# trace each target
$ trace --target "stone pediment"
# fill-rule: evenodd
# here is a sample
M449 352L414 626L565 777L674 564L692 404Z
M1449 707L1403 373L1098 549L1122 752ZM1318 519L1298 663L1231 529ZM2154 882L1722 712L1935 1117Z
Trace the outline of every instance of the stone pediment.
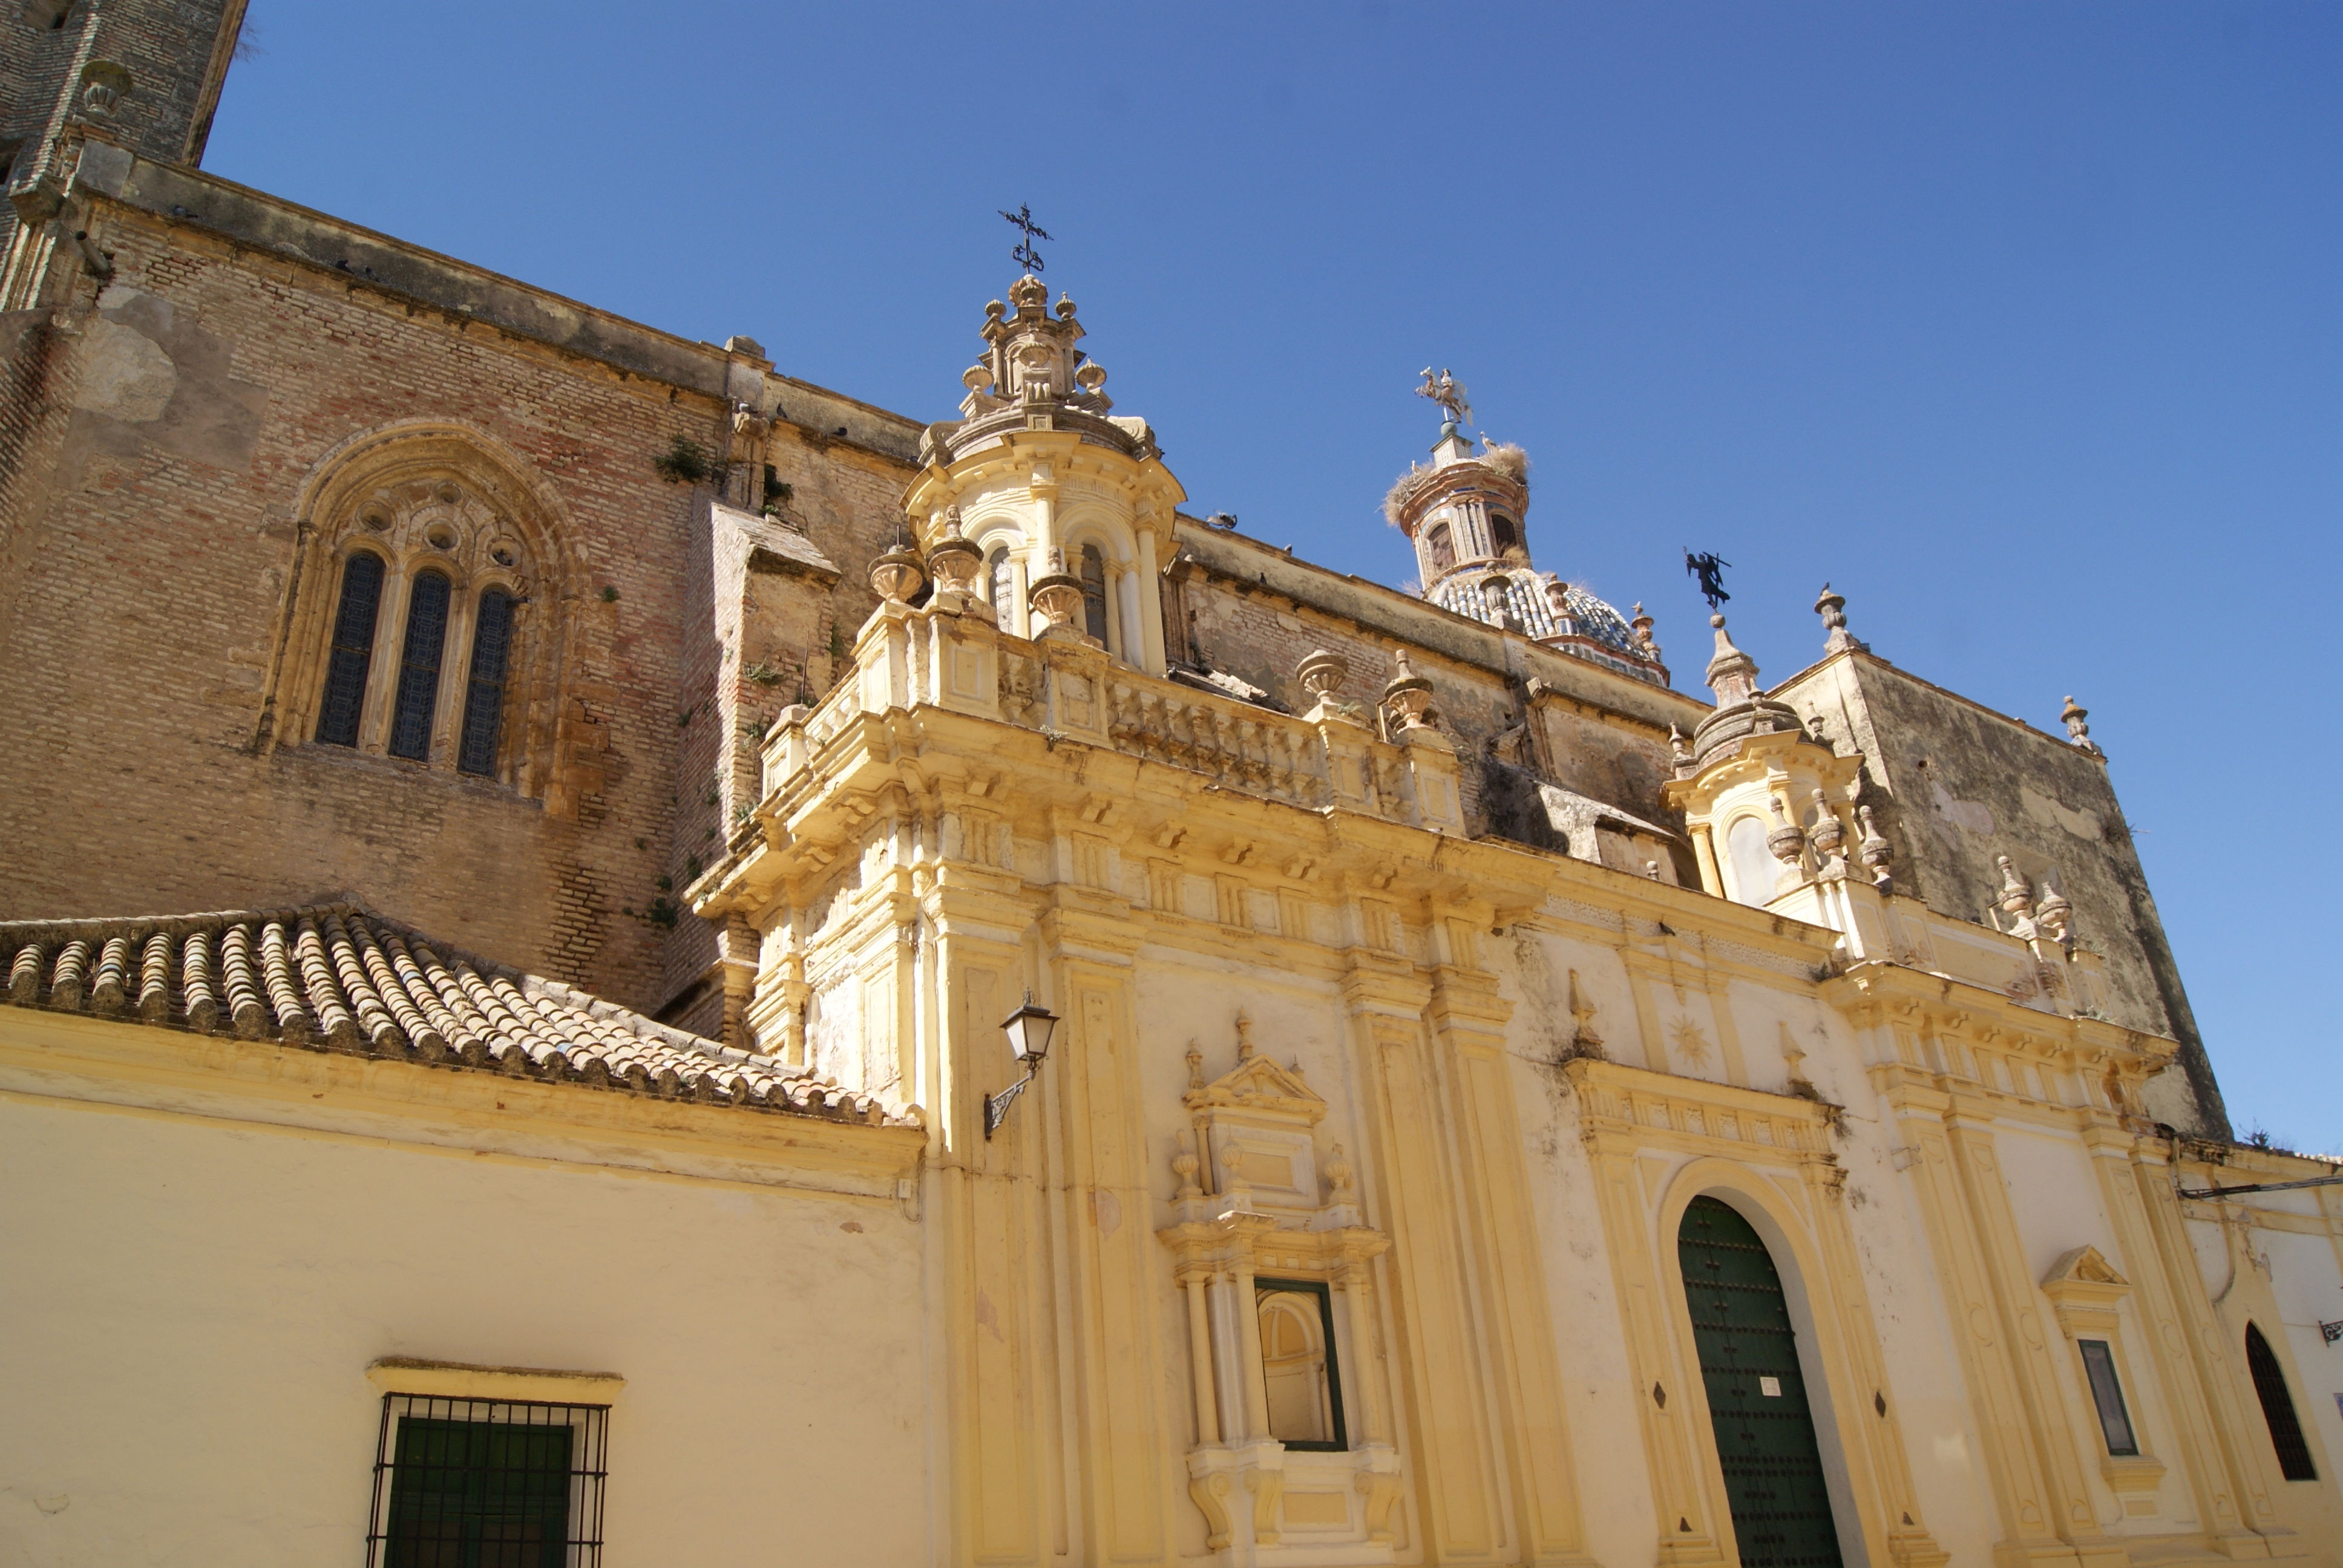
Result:
M1239 1059L1233 1069L1208 1083L1202 1078L1201 1053L1192 1044L1189 1052L1190 1083L1182 1101L1191 1110L1226 1109L1311 1126L1322 1120L1328 1111L1325 1102L1310 1088L1298 1068L1289 1070L1253 1051L1250 1019L1239 1013Z
M2042 1282L2045 1291L2067 1283L2127 1290L2130 1285L2094 1246L2085 1245L2063 1254Z

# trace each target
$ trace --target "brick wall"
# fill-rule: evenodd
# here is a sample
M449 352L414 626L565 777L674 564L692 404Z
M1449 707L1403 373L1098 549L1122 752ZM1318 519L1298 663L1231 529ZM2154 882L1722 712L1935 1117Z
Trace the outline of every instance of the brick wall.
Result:
M16 318L0 447L25 453L0 500L0 662L17 698L0 777L12 831L0 836L0 912L64 916L284 904L342 890L444 939L653 1010L705 961L713 940L689 914L669 930L649 912L680 890L691 856L728 813L729 738L714 714L678 720L709 699L722 661L707 609L706 492L663 481L650 464L679 436L720 452L730 428L724 400L618 369L126 209L110 208L104 237L116 273L102 292L84 279L67 308ZM458 422L512 453L557 492L586 570L579 659L565 688L601 739L573 816L491 783L286 736L273 749L255 744L297 538L297 497L328 454L360 433L417 417ZM850 574L840 592L849 638L869 598L859 572L890 524L898 466L840 442L792 454L811 530Z

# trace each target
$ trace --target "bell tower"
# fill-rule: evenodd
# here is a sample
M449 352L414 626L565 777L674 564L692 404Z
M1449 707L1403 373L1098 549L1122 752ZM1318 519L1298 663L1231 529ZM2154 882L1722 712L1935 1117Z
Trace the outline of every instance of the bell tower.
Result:
M1427 464L1415 465L1393 486L1384 502L1385 518L1409 538L1415 550L1423 598L1443 608L1521 635L1641 681L1665 686L1669 676L1640 605L1633 622L1583 587L1533 568L1524 524L1529 500L1529 457L1519 446L1483 441L1479 450L1460 427L1470 413L1461 388L1444 373L1435 381L1428 369L1420 393L1441 403L1444 417Z
M1073 301L1061 296L1052 313L1045 285L1029 271L1011 286L1009 302L986 307L983 357L964 373L960 418L928 426L920 442L923 467L906 493L904 508L929 552L955 538L978 555L976 596L1005 630L1019 636L1072 636L1101 648L1119 661L1157 675L1166 668L1158 568L1168 555L1182 488L1164 465L1146 420L1112 415L1105 369L1075 347L1085 335Z

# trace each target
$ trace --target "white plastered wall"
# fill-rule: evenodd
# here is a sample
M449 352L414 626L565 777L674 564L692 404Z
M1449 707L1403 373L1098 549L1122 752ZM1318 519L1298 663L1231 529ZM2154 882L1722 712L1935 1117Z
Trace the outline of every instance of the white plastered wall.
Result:
M785 1537L794 1562L910 1563L925 1557L923 1397L916 1228L890 1201L476 1155L216 1120L116 1111L72 1101L0 1099L0 1561L28 1564L238 1563L242 1568L362 1563L382 1396L365 1374L383 1356L608 1372L626 1378L610 1419L604 1568L764 1562Z

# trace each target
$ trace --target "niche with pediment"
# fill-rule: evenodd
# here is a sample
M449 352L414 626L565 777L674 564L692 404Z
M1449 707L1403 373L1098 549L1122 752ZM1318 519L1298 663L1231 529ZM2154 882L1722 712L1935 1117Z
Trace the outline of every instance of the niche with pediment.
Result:
M1389 1426L1389 1375L1375 1327L1374 1267L1389 1239L1364 1222L1352 1169L1339 1141L1322 1151L1317 1139L1330 1109L1300 1071L1257 1050L1249 1018L1238 1014L1236 1064L1216 1080L1205 1079L1201 1048L1191 1045L1184 1105L1192 1121L1174 1157L1173 1224L1158 1233L1176 1257L1176 1277L1186 1297L1197 1441L1188 1455L1191 1495L1207 1520L1209 1549L1253 1563L1315 1562L1325 1548L1342 1547L1349 1562L1389 1561L1397 1535L1393 1516L1403 1472Z

